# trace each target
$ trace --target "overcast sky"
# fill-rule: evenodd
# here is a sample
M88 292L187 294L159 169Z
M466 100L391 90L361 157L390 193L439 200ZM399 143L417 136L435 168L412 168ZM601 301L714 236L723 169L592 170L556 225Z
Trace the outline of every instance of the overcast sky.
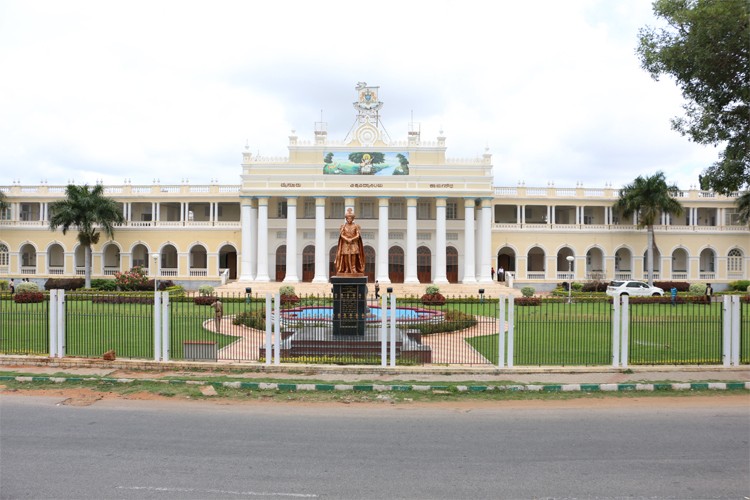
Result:
M450 158L479 157L487 148L493 156L495 184L570 187L581 181L586 187L621 186L639 176L664 170L668 181L686 189L698 182L698 174L716 159L717 149L694 144L670 129L670 118L682 113L680 92L669 78L656 82L640 67L635 51L639 27L656 24L649 0L514 0L286 1L28 1L0 0L0 185L50 183L121 183L128 177L133 184L176 183L240 182L241 154L246 144L262 156L287 156L288 137L293 129L301 140L313 140L314 125L322 115L332 140L343 140L354 122L357 81L380 87L382 123L393 140L405 140L411 116L420 124L423 140L434 140L443 130Z

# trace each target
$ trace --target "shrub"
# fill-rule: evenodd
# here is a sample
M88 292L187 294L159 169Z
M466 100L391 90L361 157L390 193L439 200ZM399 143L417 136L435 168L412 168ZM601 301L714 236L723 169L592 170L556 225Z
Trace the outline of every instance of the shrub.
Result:
M232 323L235 325L241 325L260 330L265 330L266 326L265 310L257 310L259 311L241 312L234 316Z
M103 291L117 291L117 284L115 280L111 279L91 279L91 288L96 290Z
M444 296L437 292L432 294L428 293L424 294L421 298L422 304L426 305L430 305L441 306L445 304L446 300ZM428 291L431 287L428 287ZM437 289L439 287L433 287Z
M195 297L194 297L193 301L195 305L210 305L212 304L217 300L216 297L210 296L197 296Z
M170 298L184 297L185 295L185 288L179 285L175 285L173 286L167 286L166 290L170 296Z
M476 325L477 321L472 315L456 310L449 310L444 312L443 321L435 323L417 324L409 328L417 329L423 334L439 333L463 330Z
M593 280L587 282L582 285L581 292L605 292L610 282L598 280Z
M692 283L694 284L690 284L689 291L691 294L696 295L704 295L706 290L706 285L703 283Z
M742 292L746 291L750 291L750 280L736 280L738 281L733 281L728 284L729 289Z
M142 288L148 281L145 269L140 266L135 266L129 271L123 273L117 272L115 274L115 280L120 290L129 291L142 290Z
M13 299L15 303L19 304L26 303L39 303L44 301L44 294L38 290L38 286L36 291L31 290L29 291L20 291L13 295Z
M296 295L292 293L293 294L281 294L280 300L282 307L288 307L296 305L300 302L300 298ZM293 287L289 287L293 289Z
M535 291L536 290L532 287L528 286L521 288L521 292L524 298L525 297L531 297L534 295Z
M541 305L541 297L521 297L514 300L514 305L521 306L537 306Z
M85 278L51 278L46 281L44 286L45 290L61 289L67 291L76 290L85 287Z
M583 284L579 282L574 282L571 284L572 290L578 292L582 291L583 287Z
M289 285L287 285L279 287L279 292L282 297L285 296L294 296L296 295L294 287Z
M9 290L9 281L7 280L0 280L0 291L5 291Z
M666 291L671 290L673 287L677 289L678 292L688 292L690 288L690 282L674 281L654 281L654 286L659 287Z
M209 285L203 285L199 287L199 294L202 296L209 296L213 295L214 291L214 287L213 287Z
M21 282L15 286L16 293L33 292L39 292L39 287L36 283L30 282Z
M425 294L428 295L433 295L439 293L440 291L439 287L435 285L430 285L426 287L426 290Z

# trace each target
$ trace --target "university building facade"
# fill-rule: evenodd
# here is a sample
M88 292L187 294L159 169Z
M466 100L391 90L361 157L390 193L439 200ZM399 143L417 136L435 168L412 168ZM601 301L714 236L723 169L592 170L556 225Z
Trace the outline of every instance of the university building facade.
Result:
M560 281L645 279L646 229L638 229L636 217L626 219L612 209L619 193L612 185L601 188L538 186L494 186L491 154L472 159L447 158L446 138L442 134L433 141L424 141L418 128L412 125L405 140L392 141L380 124L379 89L362 83L357 86L355 125L343 141L329 140L325 124L317 123L313 139L303 142L293 132L288 139L288 158L262 158L243 151L241 184L130 184L104 186L106 194L120 204L125 220L111 241L102 241L93 248L92 276L108 277L137 265L147 268L150 275L166 278L192 288L234 280L242 282L327 282L332 272L339 231L347 208L352 208L362 229L368 279L388 283L489 283L492 269L503 269L509 282L546 288ZM655 229L657 251L654 258L656 279L721 283L749 278L750 229L738 221L735 197L692 189L681 192L679 199L686 211L680 216L663 215ZM0 279L66 277L83 275L84 255L73 229L67 235L49 230L49 204L64 197L64 186L14 184L1 187L11 208L0 214Z

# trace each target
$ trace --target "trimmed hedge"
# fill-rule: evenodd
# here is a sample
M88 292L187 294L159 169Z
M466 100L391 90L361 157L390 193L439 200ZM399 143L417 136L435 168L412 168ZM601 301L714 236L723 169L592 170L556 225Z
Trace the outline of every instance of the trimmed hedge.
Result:
M13 299L15 303L19 304L28 303L40 303L44 301L45 297L44 293L37 291L23 291L13 295Z
M205 296L201 295L203 296L197 296L193 298L193 301L195 305L205 305L209 306L214 303L217 299L216 297L210 296Z
M441 306L445 304L446 300L444 296L438 292L434 292L436 293L422 295L421 300L422 304L426 305L430 305Z
M45 282L44 289L47 290L60 289L68 291L76 290L85 286L85 278L50 278Z

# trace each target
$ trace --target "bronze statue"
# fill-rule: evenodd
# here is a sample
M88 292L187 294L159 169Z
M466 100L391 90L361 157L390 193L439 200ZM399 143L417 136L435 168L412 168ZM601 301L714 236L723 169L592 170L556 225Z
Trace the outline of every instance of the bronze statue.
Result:
M337 251L335 261L335 266L336 276L364 276L365 266L365 259L364 248L361 236L360 226L354 223L355 214L353 212L352 208L348 208L345 217L346 223L341 225Z

